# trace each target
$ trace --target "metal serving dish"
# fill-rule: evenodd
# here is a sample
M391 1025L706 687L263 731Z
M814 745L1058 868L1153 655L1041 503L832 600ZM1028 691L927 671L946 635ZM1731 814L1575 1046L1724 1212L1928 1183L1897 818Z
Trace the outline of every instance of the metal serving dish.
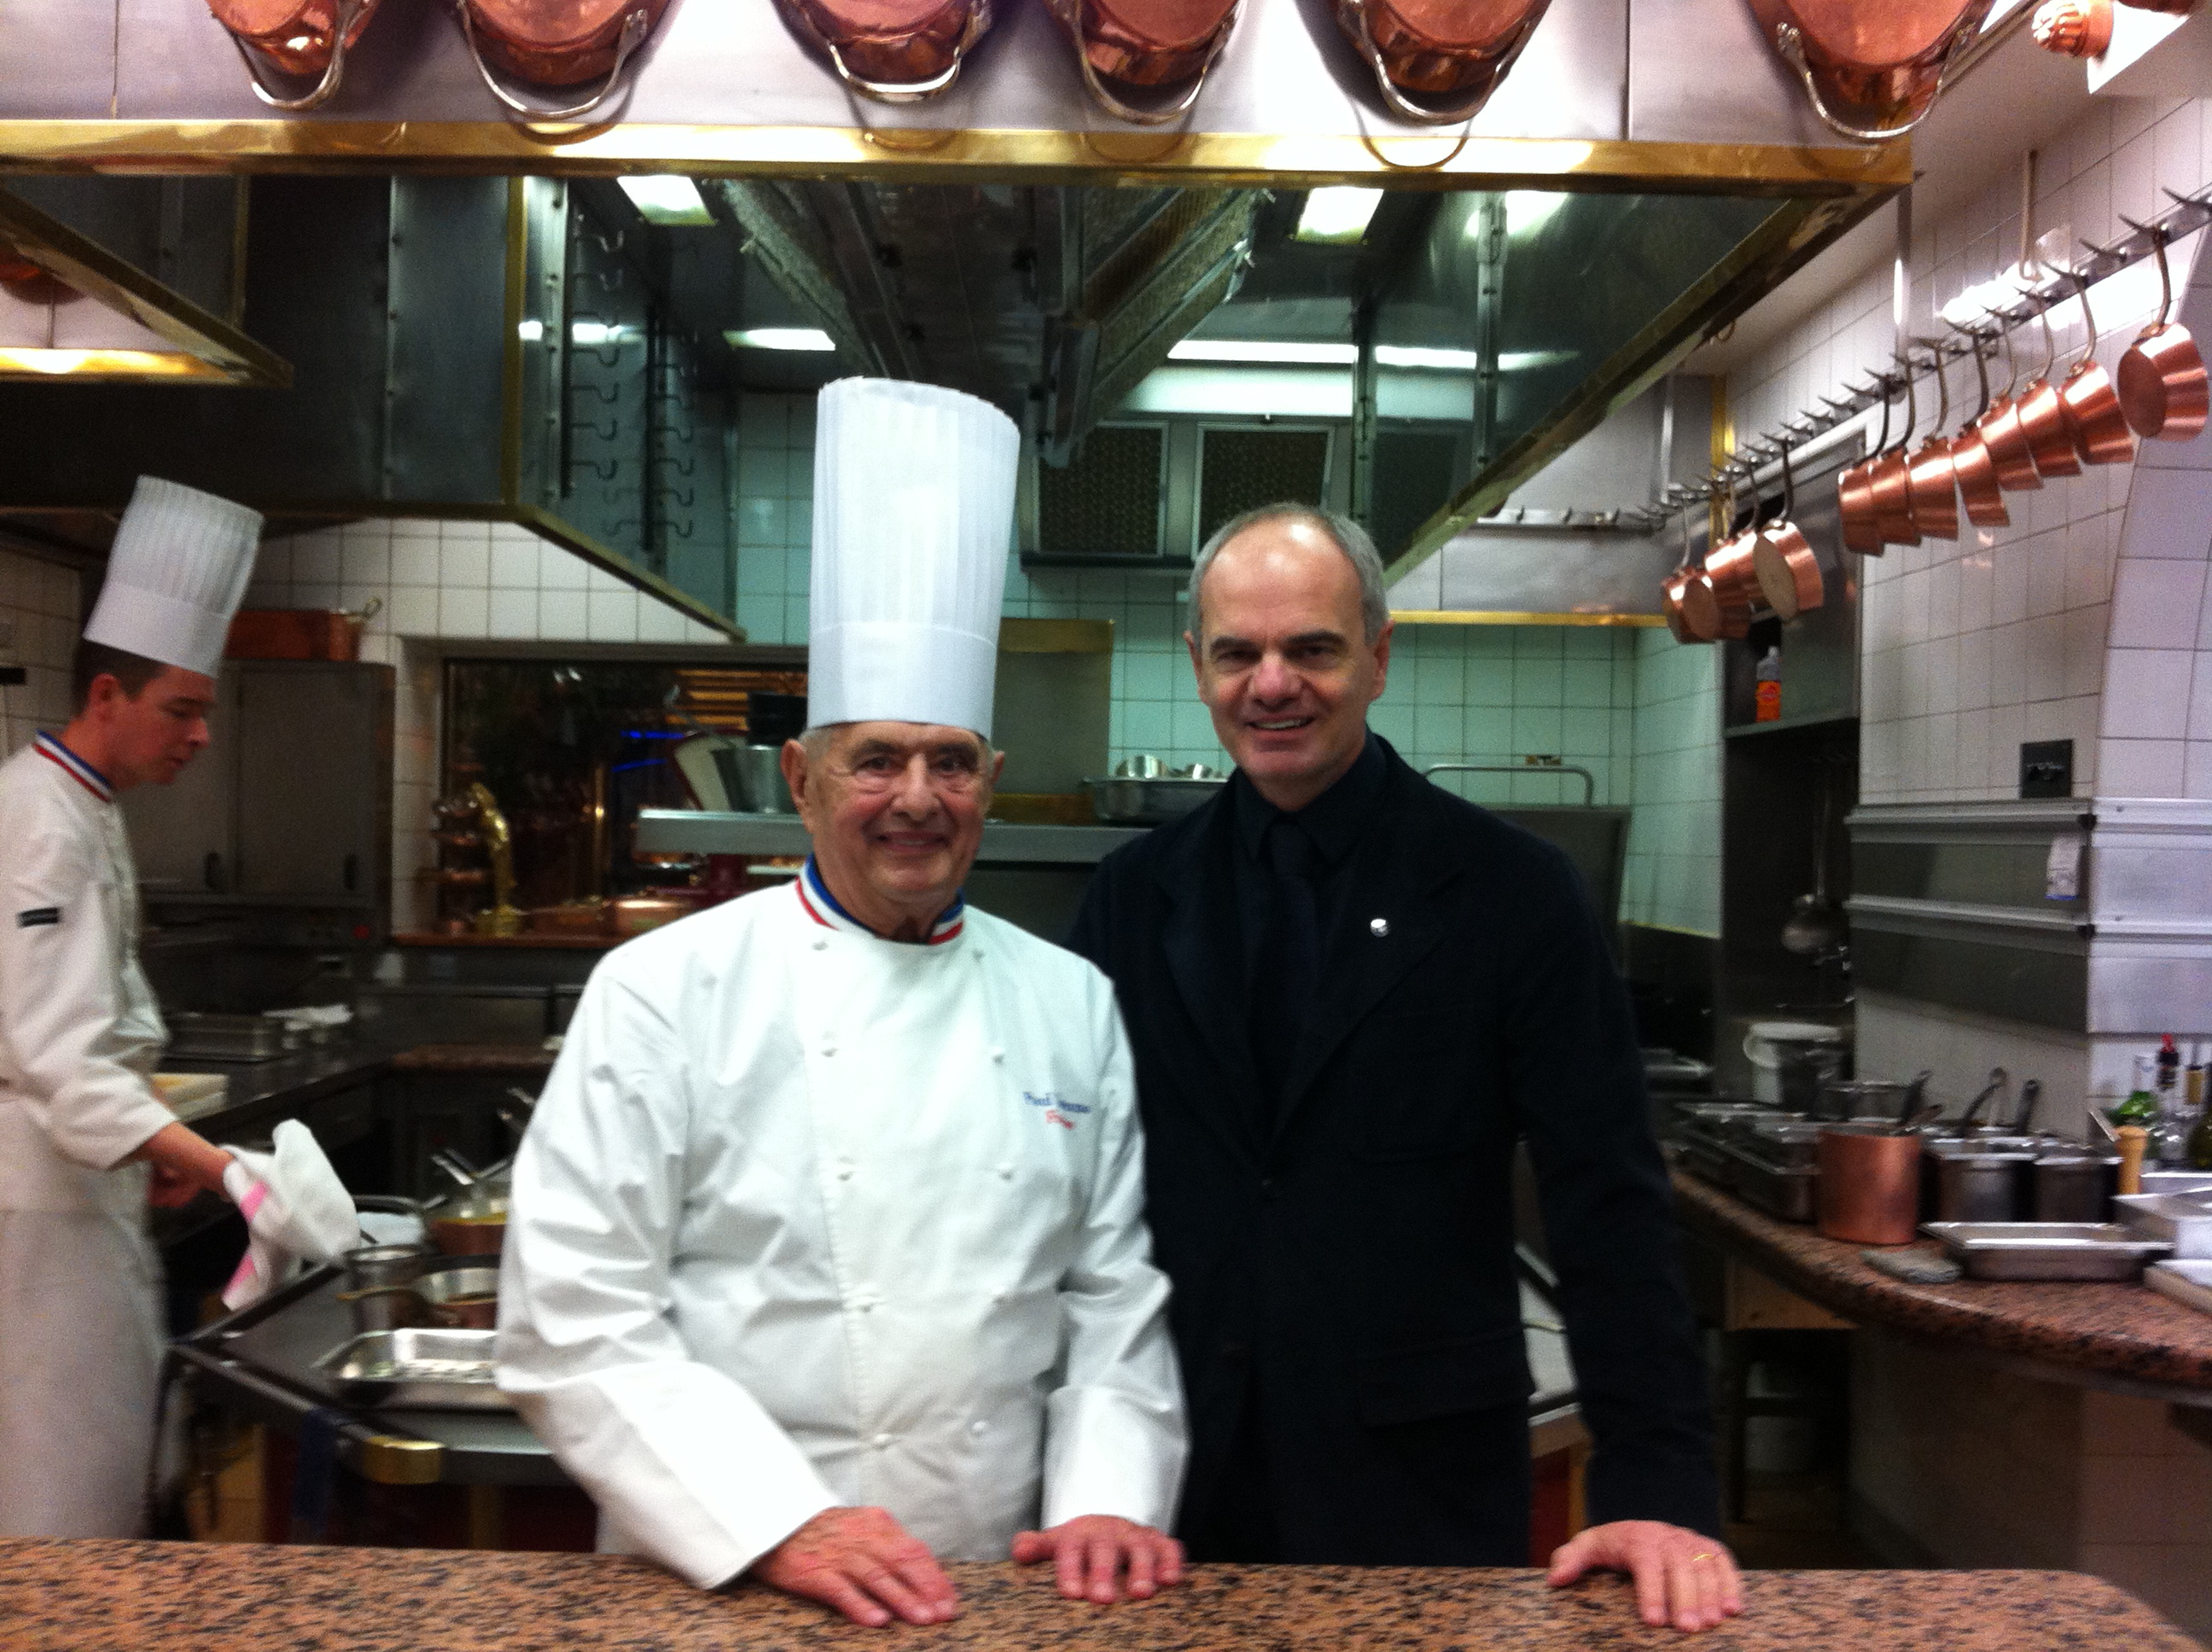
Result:
M255 1062L270 1060L299 1047L299 1035L284 1023L258 1015L178 1012L164 1017L168 1037L166 1054L175 1058Z
M2148 1237L2170 1242L2174 1258L2179 1260L2212 1260L2212 1193L2120 1195L2112 1200L2122 1224Z
M1895 1126L1882 1121L1863 1119L1838 1121L1808 1120L1790 1115L1762 1120L1739 1120L1728 1125L1729 1145L1780 1168L1806 1169L1817 1166L1819 1138L1824 1133L1869 1134L1895 1133Z
M2149 1240L2116 1224L1934 1223L1922 1224L1921 1232L1936 1240L1971 1278L2009 1281L2116 1281L2136 1279L2148 1262L2166 1255L2172 1247L2164 1240Z
M1095 813L1100 821L1114 824L1157 825L1190 812L1221 793L1225 779L1114 777L1086 780Z
M417 1328L410 1327L366 1333L351 1339L317 1362L316 1368L349 1403L377 1409L441 1409L512 1410L511 1404L494 1385L495 1331Z
M2147 1168L2141 1174L2142 1194L2212 1192L2212 1171L2154 1169Z

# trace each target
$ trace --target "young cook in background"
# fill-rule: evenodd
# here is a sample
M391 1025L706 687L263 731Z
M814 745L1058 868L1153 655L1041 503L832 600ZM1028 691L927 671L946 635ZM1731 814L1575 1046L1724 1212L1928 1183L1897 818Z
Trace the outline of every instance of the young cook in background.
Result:
M998 410L952 391L863 379L831 385L818 401L808 732L783 758L814 851L799 879L658 930L612 952L592 976L515 1165L501 1292L500 1385L601 1509L603 1546L645 1553L702 1588L749 1575L875 1625L948 1619L957 1606L939 1559L1054 1559L1062 1593L1104 1603L1175 1582L1180 1551L1165 1535L1185 1455L1181 1394L1165 1325L1166 1284L1148 1259L1128 1051L1107 981L1083 961L961 902L1000 761L988 738L1018 436Z
M131 1536L139 1531L161 1333L160 1264L145 1232L146 1204L181 1205L202 1189L221 1192L231 1157L176 1121L147 1082L167 1035L137 956L140 920L137 880L116 795L138 784L168 784L204 748L225 632L251 574L262 519L253 511L174 483L142 477L118 529L104 585L76 655L76 714L59 735L45 732L0 767L0 1536Z

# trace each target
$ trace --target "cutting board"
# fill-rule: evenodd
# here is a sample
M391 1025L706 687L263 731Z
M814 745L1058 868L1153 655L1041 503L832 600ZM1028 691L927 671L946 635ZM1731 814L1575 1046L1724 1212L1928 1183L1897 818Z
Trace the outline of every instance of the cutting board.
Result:
M150 1081L156 1095L182 1121L188 1121L218 1110L227 1102L229 1076L224 1073L200 1074L155 1073Z

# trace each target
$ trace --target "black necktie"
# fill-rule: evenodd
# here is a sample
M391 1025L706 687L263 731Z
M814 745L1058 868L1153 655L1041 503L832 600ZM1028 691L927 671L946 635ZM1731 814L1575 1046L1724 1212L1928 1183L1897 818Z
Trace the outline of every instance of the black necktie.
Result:
M1309 835L1294 818L1283 816L1271 824L1263 841L1263 854L1272 873L1268 914L1253 971L1253 1033L1255 1053L1265 1085L1263 1123L1272 1124L1274 1111L1281 1105L1291 1060L1314 1000L1319 958L1319 935L1314 879L1322 867Z

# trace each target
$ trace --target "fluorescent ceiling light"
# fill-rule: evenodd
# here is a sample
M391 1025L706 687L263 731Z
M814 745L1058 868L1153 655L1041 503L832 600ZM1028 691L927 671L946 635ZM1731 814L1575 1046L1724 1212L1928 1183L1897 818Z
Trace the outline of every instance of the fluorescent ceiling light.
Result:
M1358 348L1352 343L1265 340L1239 340L1187 338L1176 343L1168 353L1170 360L1239 363L1325 365L1352 365L1358 361Z
M520 340L527 343L537 343L543 339L545 331L544 321L537 319L526 319L519 323L517 331Z
M1374 356L1378 365L1395 367L1459 371L1474 371L1481 361L1477 352L1464 349L1376 344Z
M622 177L617 180L641 216L649 223L665 226L706 226L714 222L693 180L679 174Z
M790 327L767 327L726 331L723 337L732 349L754 349L788 351L823 352L833 351L836 346L824 330Z
M631 334L623 325L586 320L580 320L571 325L571 341L574 345L585 347L598 347L619 344Z
M1563 191L1514 191L1504 194L1506 230L1509 237L1531 234L1542 226L1564 206L1570 196Z
M1507 373L1525 371L1571 361L1578 352L1564 349L1503 352L1499 358L1499 370Z
M1383 196L1380 189L1344 186L1325 186L1310 191L1292 239L1301 241L1346 244L1360 241Z

